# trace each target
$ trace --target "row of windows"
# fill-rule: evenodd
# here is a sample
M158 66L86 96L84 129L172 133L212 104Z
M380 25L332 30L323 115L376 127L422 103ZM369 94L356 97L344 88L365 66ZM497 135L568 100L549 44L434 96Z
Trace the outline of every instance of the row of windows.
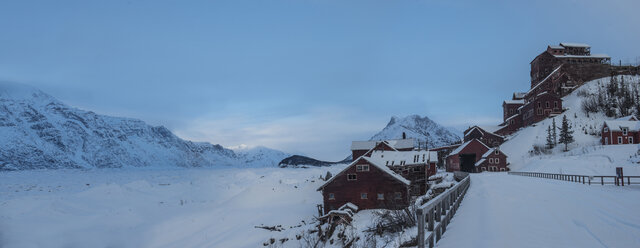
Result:
M628 141L629 144L633 144L633 137L627 137ZM618 144L622 144L623 142L623 137L618 137Z
M626 135L624 136L628 135L628 128L622 128L622 131L623 135ZM608 127L604 127L603 132L609 132L609 131Z
M400 192L394 192L394 198L397 199L402 199L402 193ZM385 198L384 193L377 193L377 200L384 200ZM328 193L328 200L336 200L335 195L334 193ZM360 193L360 199L368 199L368 193Z
M363 171L369 171L369 165L357 165L356 167L356 171L360 172ZM351 174L354 175L356 174Z
M490 158L489 159L489 164L494 164L495 161L495 164L499 164L499 160L500 162L499 158L494 158L496 159Z

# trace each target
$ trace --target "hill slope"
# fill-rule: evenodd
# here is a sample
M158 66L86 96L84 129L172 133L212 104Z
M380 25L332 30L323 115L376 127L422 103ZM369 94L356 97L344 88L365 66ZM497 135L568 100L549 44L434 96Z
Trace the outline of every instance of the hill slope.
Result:
M276 165L272 160L280 160L288 155L281 152L272 150L254 150L250 153L236 153L219 145L201 142L186 141L176 136L164 126L149 126L141 120L106 116L70 107L39 90L29 86L14 83L0 82L0 157L0 170L40 169L45 168L69 168L144 167L150 166L159 167L195 167L225 165L261 165L264 160L267 165Z
M507 141L500 148L509 156L510 168L517 171L541 171L553 173L559 173L614 174L616 165L625 167L625 171L635 171L634 175L640 174L640 170L633 160L637 150L635 145L600 146L600 130L604 121L614 119L606 116L602 113L591 113L587 115L582 109L582 104L588 95L597 94L599 87L608 82L610 78L603 78L588 82L563 98L563 106L566 110L561 115L541 121L531 126L526 127L507 137ZM547 154L536 154L532 151L534 145L542 147L546 144L547 129L554 119L559 129L565 114L573 130L575 142L569 145L570 152L563 152L563 145L559 145ZM629 85L640 85L640 77L625 76L625 82Z

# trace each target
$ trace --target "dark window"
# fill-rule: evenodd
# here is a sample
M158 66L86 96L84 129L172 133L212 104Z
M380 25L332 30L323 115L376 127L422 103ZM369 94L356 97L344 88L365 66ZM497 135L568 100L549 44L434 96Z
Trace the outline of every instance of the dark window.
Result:
M369 171L369 165L357 165L357 171Z
M377 195L377 199L380 200L384 200L384 194L382 193L378 193Z
M335 196L334 193L329 193L328 195L328 199L331 200L335 200Z
M346 175L349 177L347 178L350 182L351 181L357 180L357 174L350 174Z
M361 193L361 199L367 199L368 198L367 193Z
M554 108L558 108L558 102L556 101L554 101Z
M421 170L422 169L418 166L416 167L414 167L413 170L415 172L420 172Z
M549 108L550 106L549 102L547 100L545 103L545 108Z
M402 199L402 195L401 192L396 192L394 193L395 199Z

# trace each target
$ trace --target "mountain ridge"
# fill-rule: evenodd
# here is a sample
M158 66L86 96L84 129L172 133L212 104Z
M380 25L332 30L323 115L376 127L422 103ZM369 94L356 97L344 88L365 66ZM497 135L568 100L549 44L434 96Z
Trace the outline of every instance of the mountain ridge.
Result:
M246 165L247 166L277 166L277 162L289 154L266 148L256 148L235 152L220 145L203 142L195 142L181 139L164 126L152 126L139 119L107 116L69 106L36 88L22 84L7 82L0 82L0 134L3 138L0 142L0 170L79 168L163 167L193 167Z

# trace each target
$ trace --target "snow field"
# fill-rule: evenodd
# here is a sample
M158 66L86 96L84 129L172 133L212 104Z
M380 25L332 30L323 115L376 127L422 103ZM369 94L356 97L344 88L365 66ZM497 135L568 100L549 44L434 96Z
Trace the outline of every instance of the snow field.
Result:
M0 247L257 247L270 238L290 238L285 247L295 247L299 244L294 235L312 227L313 216L317 215L316 204L322 204L322 195L315 190L323 182L317 178L328 170L335 174L345 166L325 168L294 169L270 168L232 169L165 169L147 170L137 169L70 170L5 172L0 173ZM282 224L283 232L273 232L253 227L260 225L274 226Z

